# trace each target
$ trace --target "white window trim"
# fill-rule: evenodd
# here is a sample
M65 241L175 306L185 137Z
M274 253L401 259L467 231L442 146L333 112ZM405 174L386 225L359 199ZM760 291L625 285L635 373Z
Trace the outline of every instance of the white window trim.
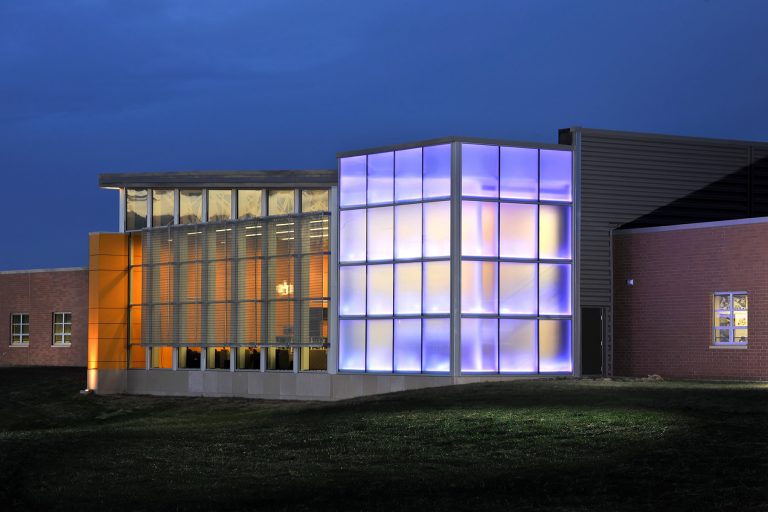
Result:
M734 332L737 328L747 330L747 341L749 338L749 320L746 326L735 326L735 320L733 298L734 295L750 295L745 291L721 291L713 293L711 297L712 313L710 348L747 348L749 342L734 341ZM715 316L718 311L726 312L724 310L714 310L714 297L719 295L730 295L730 326L726 327L719 327L715 325ZM718 331L725 331L726 329L729 333L729 341L717 341L715 336ZM749 304L746 310L747 314L747 318L749 318Z
M53 312L52 331L52 347L71 347L72 329L72 312ZM68 342L62 341L65 339L67 326L69 326L69 337L70 341ZM62 328L62 333L58 334L54 331L59 324ZM69 322L66 321L65 315L69 315ZM57 341L57 337L60 337L61 341ZM60 316L61 321L58 320Z
M11 319L10 326L11 324L10 337L10 347L28 347L29 345L30 334L28 331L25 335L23 332L17 335L21 337L21 341L16 342L14 339L13 329L14 325L24 326L25 325L27 326L29 331L30 322L29 313L11 313ZM16 324L14 317L20 317L18 324ZM26 323L22 320L25 315L28 318Z

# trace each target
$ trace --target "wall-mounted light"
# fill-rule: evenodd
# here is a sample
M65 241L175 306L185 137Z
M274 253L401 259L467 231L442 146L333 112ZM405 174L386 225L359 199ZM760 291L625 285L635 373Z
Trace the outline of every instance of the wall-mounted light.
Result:
M626 282L627 285L630 286L634 286L635 282L634 279L628 279Z
M284 282L277 285L276 287L276 291L278 295L286 296L294 294L294 285L288 283L284 279Z

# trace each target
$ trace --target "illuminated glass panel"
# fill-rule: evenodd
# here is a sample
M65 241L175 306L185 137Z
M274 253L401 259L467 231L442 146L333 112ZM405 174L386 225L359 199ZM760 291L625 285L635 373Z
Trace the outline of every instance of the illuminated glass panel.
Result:
M497 285L498 281L497 270L498 263L490 261L461 261L461 313L493 314L498 312L498 290Z
M285 371L292 371L294 366L294 350L289 347L269 347L267 350L266 370Z
M450 255L450 201L441 201L439 202L431 202L423 204L423 232L424 236L423 245L423 257L441 257Z
M314 212L324 212L329 211L328 189L318 189L316 190L301 190L301 210L303 213Z
M173 366L172 359L173 355L173 347L167 346L158 346L156 347L151 347L150 352L150 367L154 369L171 369Z
M415 148L395 152L395 201L417 200L422 198L422 148Z
M180 204L179 205L179 224L196 224L202 222L203 201L202 190L180 190L179 197Z
M231 219L232 215L232 190L208 190L208 203L207 207L208 219L209 222L217 222Z
M495 146L471 144L462 144L462 196L499 198L499 147Z
M174 190L152 190L152 227L166 226L174 223Z
M451 170L451 144L425 147L423 150L423 194L424 198L433 198L446 197L450 196Z
M366 371L384 371L391 372L393 367L393 322L390 318L386 320L368 320L367 327Z
M538 150L533 148L501 147L500 152L500 198L536 200L538 197Z
M498 256L498 202L462 201L462 256Z
M258 190L242 189L237 191L238 200L237 204L238 214L238 218L242 219L249 218L259 217L263 216L262 204L263 200L263 190Z
M421 288L422 280L422 263L418 262L412 263L401 263L395 265L395 296L394 300L395 310L395 314L402 315L417 314L421 314L421 300L422 292Z
M571 315L571 265L567 264L539 264L539 313L542 315Z
M539 213L539 257L543 259L570 259L572 242L571 237L571 206L541 205Z
M339 256L339 262L345 262L364 261L366 258L366 209L358 209L355 210L340 211L340 222L339 231L340 235Z
M421 325L422 323L420 319L396 319L394 326L394 371L399 372L421 372Z
M343 158L339 159L339 204L343 207L348 206L363 205L366 201L366 155Z
M528 315L535 315L537 311L537 265L533 263L514 263L500 262L499 296L499 309L501 314Z
M368 261L380 261L393 259L393 244L394 232L393 206L372 208L367 210L367 257Z
M339 370L365 370L366 332L366 320L340 320L339 325Z
M393 266L390 264L381 264L367 266L367 315L391 315L393 312Z
M268 215L272 216L279 215L285 215L295 213L295 194L294 190L268 190Z
M366 311L366 266L344 266L339 268L339 311L341 315L364 315Z
M553 372L572 372L571 341L571 320L540 320L538 332L539 336L539 362L540 372L544 373Z
M240 370L257 370L261 368L261 357L260 348L256 347L239 347L237 350L236 368Z
M422 308L424 314L434 314L449 313L450 309L450 261L435 261L423 263L423 273Z
M230 370L230 347L209 347L206 351L206 368L211 369Z
M500 203L499 208L499 226L499 253L500 257L517 258L537 258L537 223L538 205L532 204Z
M461 372L491 373L498 371L498 320L482 318L462 318L461 323Z
M422 339L422 371L427 372L448 372L450 369L450 319L446 318L440 318L436 319L431 318L423 320Z
M368 155L367 164L367 204L373 204L388 203L393 201L394 187L393 169L394 163L394 155L392 151L386 153L372 154Z
M418 258L422 256L422 204L410 204L395 206L395 259L403 259Z
M540 199L544 200L567 201L572 201L572 173L571 169L572 161L572 155L570 151L552 150L546 150L542 149L540 152Z
M135 230L142 229L147 227L147 199L148 193L147 189L126 189L126 205L125 230Z
M499 329L499 372L522 373L534 373L538 371L537 334L537 321L533 319L501 319Z

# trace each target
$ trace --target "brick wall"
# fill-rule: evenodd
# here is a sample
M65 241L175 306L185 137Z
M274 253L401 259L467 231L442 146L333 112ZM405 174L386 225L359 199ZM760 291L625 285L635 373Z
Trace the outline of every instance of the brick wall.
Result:
M84 269L18 272L0 273L0 366L22 365L86 366L87 357L88 309L88 270ZM56 347L52 345L54 312L72 312L72 341L70 347ZM25 347L11 346L11 313L28 313L30 322L29 346Z
M621 376L643 376L657 374L665 377L721 379L768 379L768 230L768 222L659 232L616 234L613 239L614 283L614 374ZM711 348L713 317L712 293L720 291L746 291L749 295L749 340L747 349L727 348ZM627 279L634 279L634 286L627 286Z

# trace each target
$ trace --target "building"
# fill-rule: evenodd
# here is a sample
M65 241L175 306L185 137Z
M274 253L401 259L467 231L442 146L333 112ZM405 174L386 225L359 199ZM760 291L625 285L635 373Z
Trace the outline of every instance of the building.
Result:
M7 320L0 324L0 335L8 344L0 344L0 366L74 366L85 367L87 362L88 318L88 268L62 268L57 269L22 271L5 271L0 273L0 317Z

